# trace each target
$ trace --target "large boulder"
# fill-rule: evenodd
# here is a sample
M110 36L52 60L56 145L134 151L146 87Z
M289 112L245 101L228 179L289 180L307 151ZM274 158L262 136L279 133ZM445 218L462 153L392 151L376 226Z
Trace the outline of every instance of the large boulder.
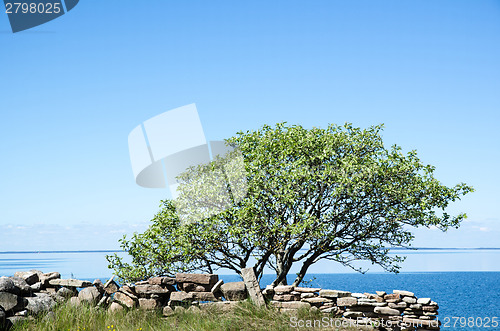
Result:
M113 281L114 277L114 275L112 278L107 281L104 285L104 290L107 294L111 295L118 291L119 289L119 287L117 283Z
M319 295L322 297L331 298L336 298L349 297L351 296L351 292L346 291L332 290L325 289L319 291Z
M310 308L311 306L310 304L306 302L294 301L287 302L271 301L271 303L274 307L278 308L291 309L297 309Z
M161 307L161 302L156 299L139 298L138 303L139 301L139 308L147 310L153 310Z
M13 285L19 289L19 294L23 296L30 296L32 292L32 288L30 286L23 278L17 277L9 277L12 281L15 284Z
M170 296L170 301L177 302L187 302L194 301L193 294L193 292L188 293L183 291L178 291L176 292L172 292Z
M64 287L62 287L55 293L59 296L68 299L75 296L78 296L78 291L74 288Z
M17 277L21 278L26 281L27 284L30 285L37 283L39 280L39 276L41 273L41 272L36 270L33 270L29 271L20 271L15 273L13 277Z
M108 309L109 311L109 312L113 313L116 312L121 311L125 308L122 305L116 302L112 302Z
M26 307L28 311L31 315L37 315L51 311L55 307L56 303L54 299L50 295L42 293L36 293L34 297L30 297L26 298L28 303Z
M53 286L58 286L75 287L79 288L92 286L91 285L93 284L89 281L85 281L73 279L51 279L53 280L49 280L49 284Z
M265 306L265 300L262 294L259 283L256 276L254 268L250 267L251 268L245 268L241 269L241 275L243 279L250 298L254 304L260 307Z
M139 301L129 295L120 291L115 293L114 294L113 299L115 300L114 301L128 308L133 308L137 306L137 302Z
M0 292L6 292L14 294L19 294L19 289L17 288L16 287L14 283L11 278L5 277L0 277Z
M337 299L337 306L341 307L345 306L348 307L352 306L356 306L358 302L357 298L351 297L342 297Z
M158 285L153 285L147 284L145 285L136 285L134 289L136 294L141 297L147 297L153 294L162 295L167 295L172 291L175 289L170 285L169 287L165 287Z
M179 283L178 286L179 290L182 290L186 292L206 292L211 291L212 285L210 284L199 284L195 283L186 282L182 283Z
M247 298L247 293L245 284L242 280L241 282L230 282L222 284L220 288L223 295L226 300L231 301L236 301L243 300Z
M14 313L22 310L26 307L27 303L26 299L24 298L11 293L5 292L0 292L0 305L7 313L12 312Z
M39 275L39 279L43 286L45 286L49 285L49 281L55 279L60 279L61 277L60 273L58 272L50 272L48 273L47 273Z
M375 307L374 310L375 313L383 315L396 316L402 315L401 314L401 312L399 310L387 307Z
M92 305L96 305L99 301L101 299L102 295L96 287L92 286L93 287L87 287L81 290L78 295L79 301L82 303L88 303Z
M194 283L199 284L214 285L219 279L218 280L218 275L214 274L205 274L183 273L179 273L177 274L176 275L176 282L179 283Z
M153 277L149 279L148 278L148 283L152 285L175 285L176 281L176 279L171 277Z
M202 301L204 302L209 301L213 302L214 301L218 301L217 299L212 292L191 292L193 296L193 300L194 299L197 301Z
M0 330L4 330L6 319L6 313L4 309L0 306Z

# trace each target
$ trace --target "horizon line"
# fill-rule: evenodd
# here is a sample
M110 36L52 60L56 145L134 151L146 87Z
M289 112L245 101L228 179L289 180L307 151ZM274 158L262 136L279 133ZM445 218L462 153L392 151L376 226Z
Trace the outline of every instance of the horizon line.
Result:
M37 254L60 253L112 253L127 252L123 250L42 250L40 251L0 251L0 254ZM449 247L411 247L407 248L399 247L388 248L391 250L407 250L411 251L420 250L500 250L500 247L481 247L471 248Z

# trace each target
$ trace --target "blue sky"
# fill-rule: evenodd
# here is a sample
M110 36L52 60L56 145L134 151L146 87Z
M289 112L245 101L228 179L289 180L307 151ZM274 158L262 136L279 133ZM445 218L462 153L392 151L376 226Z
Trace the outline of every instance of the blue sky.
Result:
M53 21L28 31L12 34L6 14L0 12L0 161L0 251L22 250L118 249L117 239L125 233L144 230L162 199L168 196L167 190L141 188L135 184L128 155L127 136L132 129L149 118L179 106L196 103L208 141L226 138L237 132L283 121L308 127L349 122L362 127L385 122L384 138L387 145L397 143L407 151L416 148L422 160L437 167L436 177L449 186L463 181L474 186L477 191L450 207L450 212L466 211L469 217L460 229L443 234L436 230L416 230L415 246L438 247L498 247L500 235L499 199L500 139L500 1L317 1L152 1L147 3L127 1L83 1L69 13Z

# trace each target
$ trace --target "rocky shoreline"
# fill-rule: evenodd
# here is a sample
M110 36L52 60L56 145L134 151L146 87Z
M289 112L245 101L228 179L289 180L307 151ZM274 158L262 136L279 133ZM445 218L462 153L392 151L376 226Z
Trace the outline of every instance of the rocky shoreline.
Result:
M0 330L8 330L15 324L42 314L53 315L53 310L57 304L66 303L73 305L86 304L111 311L130 309L162 310L165 319L183 310L196 311L209 308L217 309L223 312L231 309L240 301L249 298L257 305L263 306L267 303L282 312L293 312L299 309L308 309L329 317L334 317L348 325L371 330L440 330L437 318L439 306L429 298L417 298L414 293L395 289L392 294L381 291L374 293L353 293L345 291L316 288L287 286L271 286L261 289L252 268L246 268L242 273L244 281L224 283L216 274L193 274L179 273L174 277L154 277L147 280L121 286L111 278L104 283L98 279L93 282L73 279L61 279L61 275L57 272L44 273L37 270L15 272L14 277L0 277Z

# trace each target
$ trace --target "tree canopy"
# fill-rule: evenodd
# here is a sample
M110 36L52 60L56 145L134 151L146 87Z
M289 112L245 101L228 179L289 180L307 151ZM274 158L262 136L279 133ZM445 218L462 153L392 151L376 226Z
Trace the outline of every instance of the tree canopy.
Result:
M242 158L244 173L237 167L227 167L232 162L219 158L208 164L191 168L180 177L179 196L176 201L162 200L161 208L146 231L120 240L121 246L132 258L128 263L115 254L106 258L119 277L128 280L139 280L155 275L166 275L178 272L200 271L213 272L220 268L227 268L239 273L242 268L253 266L258 277L262 276L265 267L273 269L276 275L273 285L285 284L292 265L300 266L293 285L298 285L303 279L309 267L320 260L330 260L362 272L354 261L365 260L397 273L404 258L388 254L391 247L410 247L414 237L410 229L418 227L436 227L444 231L450 228L458 228L466 214L451 215L446 212L449 203L457 200L474 189L463 183L448 188L434 177L434 166L422 164L415 150L404 154L399 146L384 147L381 134L382 124L362 130L349 124L307 129L299 125L289 126L281 122L273 127L267 125L256 131L240 132L226 142L236 147ZM217 172L228 184L244 178L238 185L244 185L246 194L235 198L234 185L215 185L205 174ZM181 221L196 215L196 222ZM213 213L214 202L223 202Z

